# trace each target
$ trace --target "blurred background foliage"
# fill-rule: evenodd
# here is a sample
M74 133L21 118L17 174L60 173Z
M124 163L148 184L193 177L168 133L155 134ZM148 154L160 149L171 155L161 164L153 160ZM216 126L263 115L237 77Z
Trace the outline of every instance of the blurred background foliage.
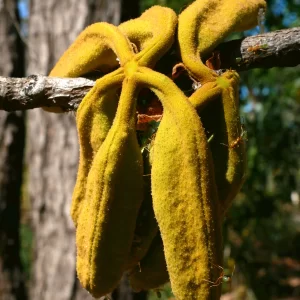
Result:
M300 299L300 148L300 66L293 68L274 68L266 70L257 69L241 73L241 90L240 94L241 114L247 134L248 162L247 179L241 191L227 215L224 228L224 271L230 274L235 267L231 285L223 283L224 299ZM300 0L268 0L268 9L265 22L265 30L269 31L300 26ZM192 2L188 0L141 0L141 7L142 11L153 5L161 5L168 6L179 12L188 4ZM259 33L259 29L255 28L242 34L235 34L233 38L238 38ZM171 297L169 286L161 292L161 299L167 299ZM148 295L150 300L159 299L157 293L153 292Z
M241 113L247 135L248 161L248 168L247 179L241 191L227 215L224 227L224 271L231 274L234 268L232 284L223 284L224 294L221 298L225 300L234 299L300 299L300 154L300 66L293 68L273 68L268 70L258 69L241 73L241 86L240 93ZM265 27L267 31L300 26L300 0L268 0L268 10L266 14ZM159 5L171 7L178 13L193 0L140 0L141 12L154 5ZM30 246L32 237L29 229L25 224L21 231L22 237L22 257L26 267L27 275L30 271ZM149 292L149 300L173 298L168 284L163 290ZM19 6L24 25L22 29L26 36L27 27L26 0L21 0ZM258 34L259 28L240 34L235 34L233 38L240 38L246 35Z

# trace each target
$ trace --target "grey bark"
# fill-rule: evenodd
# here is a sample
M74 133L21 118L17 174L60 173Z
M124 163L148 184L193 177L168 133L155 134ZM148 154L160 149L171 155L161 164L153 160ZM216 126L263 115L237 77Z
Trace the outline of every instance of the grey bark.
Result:
M39 110L29 112L28 123L28 146L27 159L29 166L29 192L32 205L32 223L34 230L34 251L33 270L30 294L30 299L35 300L55 300L91 299L88 293L81 289L77 281L75 266L75 236L74 227L69 214L71 198L77 172L78 158L78 147L77 134L73 114L52 114ZM61 55L88 23L98 21L118 22L120 14L119 6L119 0L92 1L84 0L51 0L45 1L31 0L30 9L29 32L29 61L27 74L47 74ZM105 13L101 8L105 7Z
M221 44L218 48L220 54L221 68L231 68L240 71L246 71L255 68L289 67L293 67L300 64L300 27L293 28L275 31L248 37L244 39L236 40Z
M7 300L27 299L26 295L24 274L20 258L20 241L19 237L20 221L21 193L22 173L23 153L25 137L24 116L24 112L8 113L0 110L0 300ZM0 74L7 76L24 76L23 67L23 60L24 56L22 44L16 30L16 25L19 21L16 9L16 2L13 0L0 1Z
M76 110L81 101L89 90L94 86L95 82L84 78L64 78L48 77L41 75L32 75L24 78L2 77L0 75L0 109L11 111L28 109L46 106L52 106L56 103L63 108L64 112Z

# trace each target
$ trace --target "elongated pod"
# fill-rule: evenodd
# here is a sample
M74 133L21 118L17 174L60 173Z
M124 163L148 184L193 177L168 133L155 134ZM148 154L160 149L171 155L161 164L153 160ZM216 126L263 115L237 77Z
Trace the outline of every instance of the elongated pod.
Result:
M90 72L96 69L100 69L107 65L109 69L116 68L119 64L122 66L132 59L134 55L132 48L127 38L120 31L117 27L111 24L100 22L101 23L96 23L89 26L79 35L71 46L67 49L50 73L50 76L77 77ZM119 61L115 60L117 56Z
M136 222L136 226L134 234L134 239L131 248L126 268L129 270L137 266L146 254L148 251L150 246L158 231L158 225L154 214L152 202L151 187L151 167L149 163L149 159L148 155L144 152L143 156L144 162L144 173L143 177L144 183L144 195L142 204L140 208Z
M177 22L177 17L174 11L170 8L158 6L154 6L144 12L140 17L121 24L119 28L128 38L133 43L134 43L139 51L135 58L139 65L153 67L158 60L167 52L173 43L175 37L175 33Z
M266 4L264 0L251 0L247 1L243 0L197 0L187 7L179 16L178 33L178 38L182 60L192 76L203 84L208 81L212 81L215 76L212 70L207 69L202 63L201 59L210 52L231 32L241 31L249 29L257 25L257 19L259 8L265 8Z
M196 91L189 99L196 109L209 136L213 134L213 138L209 144L213 158L215 175L219 198L223 213L228 209L237 193L238 193L244 181L246 169L246 158L244 141L242 136L242 126L240 122L238 96L238 89L239 77L237 73L233 71L227 71L213 82L206 83Z
M86 189L86 180L95 154L103 142L111 126L115 116L119 97L117 91L124 77L123 71L119 69L98 80L90 92L86 95L78 109L77 118L77 124L80 147L80 158L77 179L72 198L71 216L76 226L82 202L84 198ZM90 26L84 30L70 47L63 55L50 73L50 76L71 77L80 76L103 66L109 64L109 68L113 68L119 64L115 58L119 56L120 63L124 64L133 57L131 46L127 39L115 26L104 23L98 23ZM45 108L46 110L54 112L61 112L60 108Z
M117 109L119 96L116 90L120 88L121 82L124 77L118 70L96 81L95 85L85 97L82 101L77 111L76 118L77 127L80 147L80 155L77 178L72 197L71 215L75 225L77 224L77 220L81 210L82 202L84 201L86 189L86 183L93 160L96 154L106 137L112 125Z
M231 205L233 200L239 191L245 179L247 165L246 160L245 144L243 134L244 134L239 115L239 77L237 73L233 71L228 71L217 79L217 83L222 89L222 101L224 113L224 119L226 126L224 129L226 129L227 137L224 141L221 141L221 146L223 146L223 151L227 156L227 166L225 175L226 181L221 184L218 189L222 205L223 215ZM222 161L221 149L217 150L216 140L214 142L215 150L212 152L216 165L222 166L223 160ZM220 183L220 178L224 174L218 174L217 177Z
M167 269L166 262L163 249L163 243L159 233L155 236L148 251L144 258L141 261L138 267L137 267L130 273L129 278L130 284L133 290L137 292L144 290L148 290L155 289L160 287L169 281L169 277Z
M247 1L237 0L198 0L193 3L179 15L178 35L180 50L183 62L191 77L195 80L200 82L201 86L189 99L197 109L205 124L206 128L214 137L210 145L213 154L216 180L223 214L227 209L243 183L245 168L245 152L240 125L238 106L238 76L235 72L229 71L220 76L204 65L201 59L211 51L231 32L249 29L257 24L258 11L265 8L266 4L264 0L251 0ZM219 98L205 110L201 109L214 98ZM219 146L228 147L223 149Z
M126 36L124 36L116 26L107 23L101 22L89 26L80 34L74 42L65 52L61 57L52 70L49 75L53 77L76 77L83 76L89 72L98 71L107 72L112 70L120 65L122 66L132 59L134 55L132 48ZM45 110L51 112L63 112L60 108L52 107L50 108L44 107Z
M100 297L112 291L118 283L125 269L131 245L133 240L136 220L138 212L143 196L143 182L142 178L143 172L142 159L135 131L135 109L136 87L134 81L125 78L116 116L112 126L105 140L95 156L87 180L85 201L83 203L82 211L78 219L76 236L77 252L77 274L82 285L95 297Z
M160 99L164 108L164 114L157 132L153 148L152 185L153 206L162 237L167 265L173 292L177 299L207 299L220 296L220 286L210 290L207 280L211 280L216 274L212 267L212 263L222 265L222 242L218 198L214 178L212 160L207 143L205 133L196 111L188 100L170 79L165 76L145 68L140 68L136 76L138 81L149 87Z

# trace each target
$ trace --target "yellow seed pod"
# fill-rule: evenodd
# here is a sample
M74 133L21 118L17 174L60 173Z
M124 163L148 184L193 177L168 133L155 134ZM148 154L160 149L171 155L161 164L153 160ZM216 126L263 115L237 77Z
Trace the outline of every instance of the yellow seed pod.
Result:
M116 26L104 22L102 23L96 23L86 28L77 38L74 42L65 52L61 57L52 70L49 75L53 77L77 77L82 76L90 72L97 71L105 73L112 70L120 65L122 66L132 59L134 55L132 48L128 39L120 31ZM43 109L50 112L63 112L61 108L55 107L48 108L44 107Z
M125 80L123 86L117 111L113 124L101 146L95 156L87 180L85 198L82 204L81 212L78 218L76 237L77 251L77 273L82 286L86 289L95 297L100 297L112 291L120 280L125 269L133 239L136 220L143 196L143 171L142 158L136 136L135 125L135 116L136 86L133 80Z
M100 22L101 23L96 23L89 26L79 35L71 46L67 49L50 73L51 76L77 77L95 70L100 69L106 66L110 69L116 68L119 64L122 66L132 59L134 55L132 48L128 40L117 27L111 24Z
M141 66L148 66L153 67L158 60L167 52L173 43L174 39L177 22L177 18L176 14L172 9L159 6L154 6L144 12L140 17L121 24L119 28L137 48L139 52L135 58Z
M84 104L80 104L77 114L77 124L80 147L80 158L77 178L72 199L71 216L76 226L82 202L84 198L86 189L86 182L93 158L95 154L103 142L112 124L116 111L119 98L117 90L119 88L124 77L123 70L119 69L98 80L95 85L82 101ZM108 69L114 68L120 63L124 64L134 56L129 42L125 36L114 26L106 23L96 23L85 29L63 55L50 73L50 76L69 77L75 77L83 75L94 70L108 67ZM55 112L62 112L61 108L43 108L48 111ZM118 55L120 62L115 59Z
M203 84L208 81L212 81L215 76L212 70L207 69L201 62L201 58L208 54L231 32L247 30L257 25L258 13L259 9L267 7L264 0L211 0L197 0L190 5L180 14L178 22L178 36L181 55L183 62L193 77L198 80Z
M156 289L160 287L169 281L169 277L166 264L163 247L162 239L158 233L152 242L150 247L147 253L140 263L135 269L130 272L129 278L130 284L133 290L137 292L144 290Z
M80 155L77 178L72 197L71 215L76 227L78 217L80 213L82 203L85 197L86 187L86 182L94 157L105 139L112 125L117 109L119 97L117 91L120 87L120 83L124 76L119 74L121 72L116 71L96 81L95 85L83 99L77 111L76 118L79 142L80 146Z
M157 234L158 230L158 225L154 215L151 192L151 168L148 160L148 156L144 152L143 156L144 162L144 174L143 178L144 182L144 196L142 204L140 208L136 222L136 226L134 234L134 239L131 248L130 253L127 264L126 269L131 269L138 265L141 260L146 254L153 240Z
M239 77L237 73L233 71L228 71L217 79L218 86L222 87L222 100L224 112L224 119L226 126L227 137L225 142L221 142L221 146L225 147L226 154L228 158L227 167L225 175L227 182L224 186L219 188L219 193L225 197L219 200L222 202L223 215L231 205L232 201L240 190L245 179L247 163L246 162L246 156L244 136L245 132L241 123L239 115L239 89L238 91ZM220 158L215 151L214 156L215 161L221 165Z
M213 82L206 83L194 93L189 99L198 112L207 133L207 138L214 136L209 143L213 158L215 175L219 198L223 213L228 209L237 193L238 193L245 179L246 165L246 160L245 147L243 137L244 132L241 125L239 114L238 91L239 75L234 71L227 71Z
M138 81L149 87L158 97L163 104L164 114L157 132L153 146L152 185L153 207L159 226L164 246L165 255L173 293L178 300L189 299L193 300L208 299L209 296L216 297L220 296L220 286L210 290L207 280L211 280L218 275L212 266L214 264L222 265L222 245L221 229L218 200L214 178L212 160L209 150L204 130L196 111L185 96L168 77L145 68L141 68L136 76Z

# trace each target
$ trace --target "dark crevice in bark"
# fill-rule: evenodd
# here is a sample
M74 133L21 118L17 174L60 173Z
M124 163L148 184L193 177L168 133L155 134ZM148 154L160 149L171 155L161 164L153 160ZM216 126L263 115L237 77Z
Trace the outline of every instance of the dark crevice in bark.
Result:
M10 140L9 145L3 140L0 142L3 161L4 163L1 167L0 191L1 195L0 204L0 254L2 261L2 269L6 278L9 282L10 290L9 292L12 299L27 299L26 293L25 282L22 265L20 258L20 210L23 160L25 137L24 114L17 111L17 113L9 113L6 117L4 134L7 139L8 135Z

